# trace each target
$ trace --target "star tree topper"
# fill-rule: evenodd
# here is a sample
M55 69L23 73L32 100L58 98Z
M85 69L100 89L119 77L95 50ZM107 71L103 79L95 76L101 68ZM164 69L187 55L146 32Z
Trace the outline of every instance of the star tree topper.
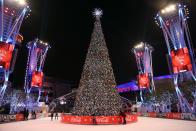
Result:
M98 19L102 17L103 13L103 11L101 9L97 8L95 8L93 12L93 15Z

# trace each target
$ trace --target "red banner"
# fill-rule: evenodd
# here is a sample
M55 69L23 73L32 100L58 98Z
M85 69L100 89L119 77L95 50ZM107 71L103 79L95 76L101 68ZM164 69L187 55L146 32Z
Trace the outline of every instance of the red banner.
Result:
M137 117L138 119L137 115L126 115L126 123L131 123L139 121L138 120Z
M148 116L151 117L156 117L157 115L157 113L155 112L152 112L148 113Z
M24 119L24 115L22 114L16 114L16 121L23 121Z
M192 66L189 53L188 48L182 48L180 49L171 51L172 64L173 68L173 72L176 73L187 71L188 71L192 70Z
M121 116L94 116L96 117L90 116L76 116L66 115L62 114L61 117L61 122L65 123L78 124L102 124L100 125L109 124L122 124L123 122L123 117ZM127 114L126 117L126 123L138 122L137 121L137 115L131 115Z
M65 123L80 124L93 124L93 117L91 116L78 116L64 115L62 114L61 118L61 122Z
M173 113L173 119L181 119L181 113Z
M181 119L181 113L166 113L166 118L171 119Z
M120 124L124 121L123 120L122 116L96 116L96 124Z
M166 118L171 119L173 119L173 113L166 113Z
M0 66L1 66L7 70L10 68L10 63L12 58L12 54L14 49L14 45L8 43L0 42Z

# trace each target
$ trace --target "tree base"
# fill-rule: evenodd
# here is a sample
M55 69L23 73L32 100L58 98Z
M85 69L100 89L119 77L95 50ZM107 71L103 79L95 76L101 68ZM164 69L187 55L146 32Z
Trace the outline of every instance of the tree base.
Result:
M138 118L137 120L137 115L130 114L126 114L126 116L124 119L123 116L76 116L72 115L62 114L61 117L61 122L64 123L71 124L88 125L115 125L124 124L128 124L132 123L137 122Z

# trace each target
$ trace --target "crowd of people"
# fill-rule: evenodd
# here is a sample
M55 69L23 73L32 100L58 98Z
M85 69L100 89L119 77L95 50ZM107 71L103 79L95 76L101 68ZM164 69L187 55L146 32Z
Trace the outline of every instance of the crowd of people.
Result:
M188 109L185 104L186 103L181 103L180 105L178 98L173 95L172 94L168 95L163 94L159 99L152 99L136 105L132 106L132 112L141 112L145 113L152 112L161 113L178 112L180 113L187 112L187 108ZM194 112L196 112L196 92L193 92L193 97L192 103L188 103L190 104L193 111Z
M166 104L152 103L142 103L140 107L138 108L137 109L138 112L143 112L144 113L151 112L162 113L166 113L171 112L171 104Z

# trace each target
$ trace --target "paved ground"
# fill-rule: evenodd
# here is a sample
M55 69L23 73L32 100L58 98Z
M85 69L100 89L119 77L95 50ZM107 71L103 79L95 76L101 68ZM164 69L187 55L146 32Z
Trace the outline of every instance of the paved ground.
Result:
M94 125L96 126L88 125L81 125L63 124L58 121L59 120L54 121L50 121L50 119L48 118L36 119L38 120L33 120L18 122L4 124L0 124L0 131L196 131L196 122L194 121L173 120L167 119L153 118L139 117L139 119L137 123L130 124L124 125Z

